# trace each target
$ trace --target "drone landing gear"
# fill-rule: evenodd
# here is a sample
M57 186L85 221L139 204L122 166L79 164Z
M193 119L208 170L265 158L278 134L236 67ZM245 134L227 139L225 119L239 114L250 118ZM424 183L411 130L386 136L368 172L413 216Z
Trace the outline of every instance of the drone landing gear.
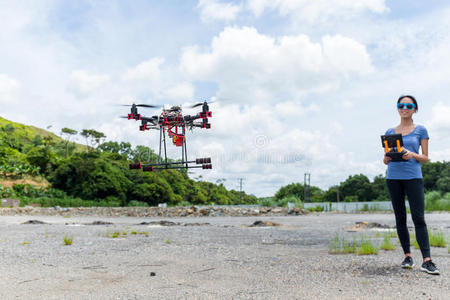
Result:
M211 158L198 158L194 160L190 161L187 160L187 154L186 139L184 135L185 131L183 127L183 135L178 135L180 134L173 135L173 140L176 144L176 146L182 146L182 157L181 161L175 162L168 162L167 154L166 141L166 131L164 128L160 128L160 140L158 161L157 163L149 164L134 163L129 165L130 169L141 169L145 172L151 172L159 170L172 169L187 169L191 168L212 169ZM162 158L161 153L164 147L164 162L162 162Z

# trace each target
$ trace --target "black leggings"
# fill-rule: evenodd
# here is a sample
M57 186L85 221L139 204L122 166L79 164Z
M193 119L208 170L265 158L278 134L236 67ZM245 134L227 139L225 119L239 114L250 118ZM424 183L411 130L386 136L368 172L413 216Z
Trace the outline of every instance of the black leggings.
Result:
M409 234L407 226L407 214L405 204L405 195L407 195L413 222L415 227L416 239L419 245L423 258L430 257L430 250L428 233L424 215L424 188L422 179L398 180L387 179L386 181L395 214L397 231L399 239L403 249L404 253L410 253L410 243Z

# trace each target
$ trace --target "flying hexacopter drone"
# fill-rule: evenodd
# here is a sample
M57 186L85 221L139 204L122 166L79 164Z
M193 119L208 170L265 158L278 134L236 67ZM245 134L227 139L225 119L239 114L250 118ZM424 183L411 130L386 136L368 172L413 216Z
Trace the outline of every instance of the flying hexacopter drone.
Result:
M156 105L142 104L123 105L126 106L131 106L131 111L127 116L121 117L130 120L142 121L139 127L140 131L144 131L152 129L159 130L160 134L159 153L158 162L145 164L137 163L130 164L130 169L141 169L146 172L151 172L156 170L171 169L184 169L193 168L212 169L211 158L198 158L189 162L187 158L186 137L186 128L191 129L195 127L210 129L212 124L208 123L208 118L212 117L212 113L209 109L207 101L195 104L189 108L202 107L202 111L194 115L184 115L183 117L181 106L173 106L167 109L163 108L161 114L148 117L143 116L138 113L138 107L151 108L156 108L161 107ZM182 148L182 154L181 161L175 162L168 162L166 146L166 135L171 138L174 145ZM164 148L164 161L162 161L161 153Z

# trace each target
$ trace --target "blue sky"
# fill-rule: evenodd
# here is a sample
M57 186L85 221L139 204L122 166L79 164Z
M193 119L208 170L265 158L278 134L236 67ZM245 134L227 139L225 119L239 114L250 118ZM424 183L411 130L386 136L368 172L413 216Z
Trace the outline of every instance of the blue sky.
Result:
M95 128L104 132L110 140L125 141L157 148L157 133L139 133L136 124L115 118L125 113L110 104L136 102L167 104L185 104L213 98L223 99L213 105L212 129L208 132L194 131L188 139L190 155L212 156L214 169L210 171L195 171L192 176L214 181L225 177L228 188L237 188L238 178L245 178L244 190L259 196L271 195L282 186L294 182L302 182L304 172L312 172L311 183L325 188L343 181L348 175L362 173L371 177L385 172L378 135L399 122L395 106L398 95L411 93L417 97L421 109L413 120L428 127L430 135L430 156L432 160L450 160L449 120L450 102L446 96L450 90L450 36L450 5L445 1L410 1L364 0L360 1L254 0L230 1L221 0L169 1L0 1L0 90L1 116L15 121L46 128L49 124L57 134L62 126L76 129ZM177 158L179 149L173 148L169 154Z

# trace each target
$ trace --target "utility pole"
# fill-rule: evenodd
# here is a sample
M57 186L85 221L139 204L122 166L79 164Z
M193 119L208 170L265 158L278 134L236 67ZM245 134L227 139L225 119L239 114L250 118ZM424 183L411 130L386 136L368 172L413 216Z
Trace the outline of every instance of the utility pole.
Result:
M304 173L304 202L309 202L310 198L310 181L311 173Z
M240 194L239 192L240 198L240 203L242 203L242 192L243 178L239 178L238 181L239 179L239 183L240 189L239 187Z

